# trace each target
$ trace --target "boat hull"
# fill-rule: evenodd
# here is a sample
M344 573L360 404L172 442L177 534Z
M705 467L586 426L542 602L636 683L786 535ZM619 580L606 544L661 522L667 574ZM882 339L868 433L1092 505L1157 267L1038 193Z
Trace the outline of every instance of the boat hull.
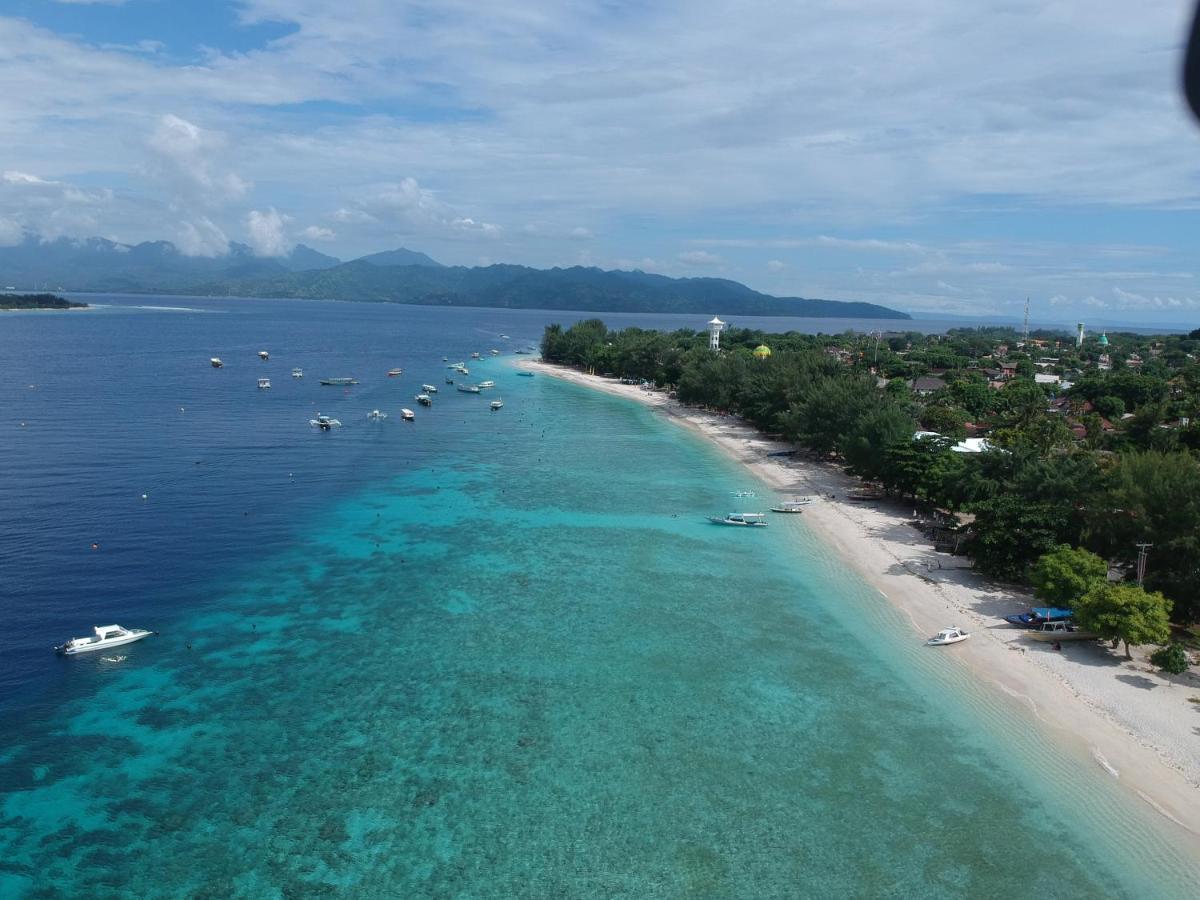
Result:
M1073 641L1098 640L1100 636L1094 633L1079 631L1073 631L1071 632L1029 632L1025 635L1033 640L1041 642L1056 642Z
M137 631L119 638L78 645L72 647L65 644L55 648L59 655L68 656L108 649L139 641L155 633L150 631Z

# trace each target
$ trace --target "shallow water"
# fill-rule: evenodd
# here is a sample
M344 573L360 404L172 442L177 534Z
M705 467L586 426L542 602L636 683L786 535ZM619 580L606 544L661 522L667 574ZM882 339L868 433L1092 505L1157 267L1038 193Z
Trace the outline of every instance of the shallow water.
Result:
M422 381L443 385L442 352L456 360L517 329L502 313L283 303L208 314L147 313L38 320L6 340L3 464L17 517L5 518L4 597L3 711L7 722L0 764L0 896L399 896L404 897L1189 896L1198 867L1154 820L1090 768L1049 744L1015 704L975 684L954 655L917 648L895 611L807 534L800 516L754 531L710 527L702 516L738 507L730 492L759 486L707 445L637 406L543 377L516 378L501 359L474 364L473 376L495 378L506 408L492 415L483 398L444 392L410 427L394 415ZM46 646L103 618L163 632L124 651L126 661L53 658ZM305 423L318 404L348 424L327 435ZM358 374L363 383L347 392L317 386L317 374ZM364 420L376 405L393 413L385 423ZM276 387L258 393L253 378L266 371ZM227 360L223 371L205 368L214 352ZM404 365L403 380L382 377L391 365Z

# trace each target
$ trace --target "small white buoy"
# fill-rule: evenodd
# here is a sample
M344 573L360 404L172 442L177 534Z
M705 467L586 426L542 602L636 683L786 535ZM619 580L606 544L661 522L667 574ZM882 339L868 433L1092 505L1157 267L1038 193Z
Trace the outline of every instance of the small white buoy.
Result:
M141 499L144 501L148 499L148 494L144 493L141 495Z

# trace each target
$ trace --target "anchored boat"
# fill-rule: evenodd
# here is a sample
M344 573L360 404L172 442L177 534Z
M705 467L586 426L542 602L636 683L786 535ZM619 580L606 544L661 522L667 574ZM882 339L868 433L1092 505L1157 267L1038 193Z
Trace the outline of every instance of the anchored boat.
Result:
M310 425L324 431L328 431L335 427L341 427L342 423L337 419L324 415L318 413L316 418L310 420Z
M413 411L407 408L401 408L401 416L403 420L408 421L412 421L415 419L415 415Z
M80 653L106 649L138 641L156 633L145 629L127 629L118 625L94 626L94 634L89 637L73 638L54 648L59 655L75 655Z
M765 520L765 513L729 513L725 517L707 516L709 522L721 525L744 527L765 527L769 524Z
M354 377L336 377L332 378L320 379L320 385L339 386L357 385L359 382Z

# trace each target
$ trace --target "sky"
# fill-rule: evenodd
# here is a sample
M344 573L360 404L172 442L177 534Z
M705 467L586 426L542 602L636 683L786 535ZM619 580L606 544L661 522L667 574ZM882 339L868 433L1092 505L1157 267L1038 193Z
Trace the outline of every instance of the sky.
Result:
M1185 0L892 0L690 0L686 2L307 0L0 0L0 245L32 232L45 238L101 236L126 243L167 238L191 255L220 255L236 240L269 257L302 243L344 259L402 245L450 264L584 265L731 278L773 295L873 301L924 315L1020 316L1028 296L1036 322L1200 323L1200 130L1187 114L1177 83L1191 7Z

